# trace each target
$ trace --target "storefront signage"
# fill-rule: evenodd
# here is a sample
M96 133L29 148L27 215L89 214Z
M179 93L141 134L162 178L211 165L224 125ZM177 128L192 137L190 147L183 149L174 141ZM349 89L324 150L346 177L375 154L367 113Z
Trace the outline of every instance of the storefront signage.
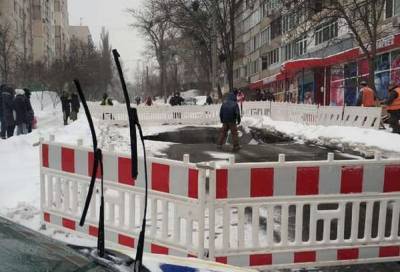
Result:
M384 38L380 39L376 42L376 46L377 50L388 47L394 45L394 40L395 42L394 35L391 35ZM370 45L364 45L366 46L369 51L371 47ZM363 52L361 48L360 49L361 54L363 54Z

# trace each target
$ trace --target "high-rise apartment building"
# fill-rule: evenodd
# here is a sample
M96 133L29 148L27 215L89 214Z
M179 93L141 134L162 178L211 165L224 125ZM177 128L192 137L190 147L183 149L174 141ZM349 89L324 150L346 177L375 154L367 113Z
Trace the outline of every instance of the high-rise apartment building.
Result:
M69 42L70 38L69 31L69 25L68 4L68 0L54 0L54 4L55 32L55 55L56 59L61 59L66 56L69 50Z
M83 43L83 44L87 44L92 41L92 39L90 31L88 26L84 26L80 25L82 26L69 26L69 30L70 40L75 39Z
M8 40L14 44L15 44L13 54L15 58L14 62L15 61L24 59L29 61L32 57L33 42L32 31L32 5L31 1L27 0L0 0L0 24L2 28L2 31L8 31Z
M55 48L55 26L54 1L46 0L33 0L33 58L34 62L39 61L49 65L54 61L56 55Z
M279 100L326 105L355 105L359 81L368 75L368 63L347 25L341 20L322 20L315 27L300 35L291 35L305 18L308 11L300 6L285 8L280 0L241 0L236 19L236 59L234 63L234 87L248 88L252 90L271 90ZM377 43L379 54L376 61L375 80L377 93L381 100L387 96L387 86L390 80L395 79L400 80L400 52L397 48L400 44L400 22L397 18L400 14L400 0L387 0L380 24L380 28L387 29L386 33ZM324 1L306 1L316 5ZM311 10L318 10L317 6Z

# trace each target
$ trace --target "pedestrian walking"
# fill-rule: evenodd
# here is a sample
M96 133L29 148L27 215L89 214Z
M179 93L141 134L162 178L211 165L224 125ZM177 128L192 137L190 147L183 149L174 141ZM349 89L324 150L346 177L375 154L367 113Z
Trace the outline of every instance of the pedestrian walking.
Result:
M390 114L389 123L393 130L391 131L394 133L400 134L400 123L399 125L400 117L400 89L397 83L393 81L389 84L389 97L386 101L386 108L389 114Z
M67 124L68 126L68 119L70 118L71 110L71 106L70 97L68 92L64 91L61 96L60 98L62 107L63 117L65 127Z
M260 89L257 89L256 92L255 101L262 101L263 96Z
M173 106L179 106L183 105L184 101L185 100L181 97L179 92L176 92L173 97L171 97L170 101L170 105Z
M244 113L243 112L243 104L245 100L245 96L243 92L241 92L243 91L239 89L237 92L237 100L240 105L240 109L241 115L242 117Z
M72 121L76 121L77 119L80 108L80 104L78 94L74 92L71 95L71 101L70 99L71 105L71 113L70 118Z
M135 99L135 103L136 101L137 106L139 106L141 102L141 100L140 96L136 96Z
M6 86L3 84L1 85L0 86L0 138L4 138L2 137L3 133L5 136L5 123L3 119L3 109L2 96L3 88Z
M375 107L376 105L376 97L375 93L368 85L366 81L362 81L360 84L361 88L359 94L356 104L357 106L370 107Z
M152 106L153 102L152 103L152 99L149 95L146 100L146 104L145 102L146 106Z
M16 132L18 136L19 135L27 134L28 132L27 125L28 127L28 114L27 99L25 95L25 91L22 89L16 89L15 91L16 95L14 99L15 119L15 123L17 128Z
M27 111L27 123L26 125L27 129L27 133L31 133L33 128L35 118L34 115L34 111L30 100L31 96L31 92L30 90L25 88L24 90L25 100Z
M269 90L265 92L265 101L275 102L275 97L271 90Z
M100 105L103 106L113 106L113 104L112 99L107 95L109 94L105 93L104 92L102 101Z
M207 96L206 101L206 105L212 105L213 104L213 100L211 95L210 92Z
M226 140L228 132L229 131L231 132L233 140L233 151L237 151L240 149L237 124L238 126L241 121L240 112L239 107L237 103L237 98L235 93L231 91L228 95L226 99L222 105L220 111L220 120L223 125L220 131L220 136L218 141L217 146L221 149Z
M14 134L15 127L14 110L14 99L15 91L12 87L8 86L4 86L3 88L2 95L2 118L4 124L4 128L1 132L1 137L2 139L6 139L12 137Z

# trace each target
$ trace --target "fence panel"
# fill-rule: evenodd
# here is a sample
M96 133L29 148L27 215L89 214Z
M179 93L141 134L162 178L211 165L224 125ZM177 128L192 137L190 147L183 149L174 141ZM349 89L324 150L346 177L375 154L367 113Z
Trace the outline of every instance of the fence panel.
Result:
M279 268L311 267L370 262L398 261L400 257L400 160L382 160L379 154L372 160L333 161L333 154L329 154L327 161L286 162L282 154L279 162L257 163L219 163L209 162L196 165L189 163L187 157L184 162L153 158L148 158L149 189L147 238L145 248L147 252L180 256L194 256L232 265L264 269ZM41 205L44 223L69 231L96 237L98 232L99 182L97 182L88 216L87 224L81 228L78 224L87 193L93 164L93 153L89 149L52 142L42 142L40 150L41 172ZM143 159L139 159L139 177L134 181L130 176L130 159L126 155L104 152L104 158L106 241L134 249L140 231L144 205L144 178Z
M379 129L379 125L381 120L381 108L347 107L325 106L272 102L244 102L241 106L242 115L249 117L269 117L273 120L278 121L287 121L299 123L306 125L341 126L351 126L365 128ZM219 113L221 105L187 106L179 106L175 107L155 105L150 107L146 106L141 106L137 107L139 119L143 125L214 125L219 123ZM91 103L90 108L92 113L96 118L108 121L113 124L127 124L128 118L126 111L125 106L119 104L112 107L108 106L101 106L97 104Z
M392 261L399 258L400 252L399 230L400 194L400 187L395 173L400 173L400 162L383 160L353 161L333 161L331 156L328 161L315 162L248 163L217 166L210 176L209 213L210 237L216 237L210 241L209 248L210 256L215 260L227 264L260 268L272 267L276 268L291 267L320 266L350 262L354 263Z
M148 162L149 181L148 222L147 234L152 240L144 246L147 252L187 257L189 255L204 258L204 203L205 185L200 182L205 180L199 170L189 163L150 158ZM83 228L78 225L88 190L93 162L93 153L88 149L52 143L42 143L41 148L41 205L45 223L91 236L97 236L98 211L100 198L100 182L96 186L89 211L87 223ZM106 230L105 237L107 241L119 245L134 248L140 231L144 206L144 183L143 159L139 159L139 175L137 180L133 180L130 176L130 159L125 156L105 151L104 156L105 224Z

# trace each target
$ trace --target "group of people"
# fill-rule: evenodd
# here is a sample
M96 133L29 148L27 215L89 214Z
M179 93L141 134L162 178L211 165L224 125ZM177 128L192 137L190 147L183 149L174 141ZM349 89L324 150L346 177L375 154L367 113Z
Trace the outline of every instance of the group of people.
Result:
M400 134L400 86L394 81L390 82L388 89L388 99L383 101L379 101L373 90L368 85L367 81L362 81L360 84L361 87L356 106L373 107L383 104L389 115L388 121L392 129L392 133Z
M260 91L262 90L258 89L256 91L255 101L270 101L274 102L275 101L275 97L271 90L267 90Z
M30 102L31 92L29 89L14 89L13 87L6 85L0 85L0 124L1 122L0 136L3 140L14 136L15 130L17 135L27 134L31 132L33 128L34 122L34 111Z
M68 125L68 120L75 121L77 120L80 107L80 104L78 94L74 92L70 94L69 92L65 91L61 94L60 98L63 114L64 126Z
M149 96L144 100L144 104L147 106L152 106L153 104L153 98L152 100L151 96ZM136 96L135 99L136 105L139 106L141 104L142 100L140 96Z

